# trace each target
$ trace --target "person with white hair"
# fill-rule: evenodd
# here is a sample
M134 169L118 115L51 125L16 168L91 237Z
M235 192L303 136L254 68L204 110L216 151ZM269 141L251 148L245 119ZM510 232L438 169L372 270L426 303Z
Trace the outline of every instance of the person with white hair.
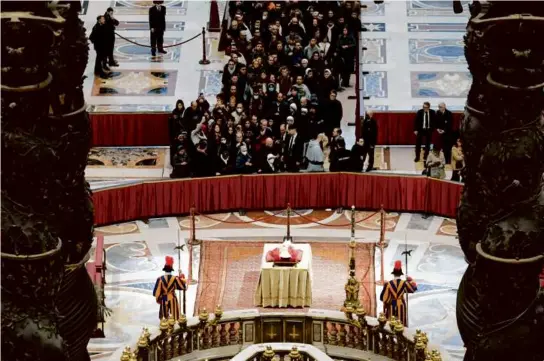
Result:
M439 136L442 143L442 147L446 164L450 164L452 156L452 148L454 139L453 132L453 116L452 112L447 109L445 103L441 102L438 106L438 110L435 114L435 120L436 130Z
M270 174L279 172L279 167L276 163L277 156L271 153L269 153L266 158L266 161L262 168L260 173L265 174Z
M289 106L289 113L291 117L295 117L298 113L298 107L296 103L291 103Z
M253 169L252 157L248 150L248 149L247 145L243 144L239 147L239 151L236 160L236 169L237 173L244 174L249 174L253 172L254 168Z

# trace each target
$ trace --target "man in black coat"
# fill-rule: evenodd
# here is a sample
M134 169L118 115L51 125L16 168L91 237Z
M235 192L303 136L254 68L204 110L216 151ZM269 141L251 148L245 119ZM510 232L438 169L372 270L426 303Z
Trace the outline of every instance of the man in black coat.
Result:
M96 53L96 57L94 70L94 74L102 78L108 78L110 75L104 71L109 69L106 64L107 46L107 29L105 24L105 20L104 16L98 16L97 21L92 30L89 40L93 43Z
M444 154L446 164L451 164L451 153L453 142L453 116L451 112L446 107L445 103L439 103L439 109L436 113L436 128L441 138L442 142L442 147Z
M366 171L368 172L374 169L374 156L375 148L377 141L377 133L378 129L376 120L372 117L374 113L371 111L367 111L364 119L362 125L362 137L364 141L363 148L363 164L367 154L369 158L368 165Z
M323 103L322 110L323 118L325 122L325 128L326 135L330 138L332 134L333 129L340 128L342 117L343 119L343 108L341 102L337 100L337 91L331 91L329 95L329 100Z
M202 119L203 113L201 113L198 107L198 101L192 101L191 106L184 111L182 119L182 124L186 131L190 132L194 130L196 126Z
M432 134L434 128L435 122L435 111L430 109L430 102L423 102L423 108L419 110L416 114L414 121L414 133L416 136L416 150L414 162L419 162L420 158L420 154L422 139L425 138L425 147L424 160L426 160L429 154Z
M336 153L330 163L330 172L348 172L354 170L354 166L352 162L351 152L345 148L345 142L344 138L340 136L336 141L337 146Z
M216 175L214 167L215 158L209 154L206 140L201 140L197 146L192 159L192 169L194 177L207 177Z
M149 23L151 34L150 33L152 51L151 49L152 56L156 56L156 49L158 48L159 53L166 54L166 52L163 47L163 37L166 26L165 18L166 14L166 7L161 5L162 1L154 1L154 6L149 9Z
M107 53L106 55L109 66L117 66L119 65L114 59L113 55L115 43L115 28L119 25L119 21L113 17L114 10L110 6L104 15L105 19L105 24L107 31Z
M303 156L304 148L304 143L302 137L298 136L296 125L289 126L289 138L286 145L284 160L286 167L287 172L299 172Z

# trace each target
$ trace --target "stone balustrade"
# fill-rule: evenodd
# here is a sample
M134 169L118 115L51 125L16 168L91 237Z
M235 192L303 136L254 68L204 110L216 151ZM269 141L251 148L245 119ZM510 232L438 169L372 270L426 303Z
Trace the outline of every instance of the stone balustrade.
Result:
M282 343L270 343L268 344L257 344L249 346L235 356L230 359L230 361L268 361L277 360L282 361L286 360L293 361L299 360L310 361L333 361L333 359L320 349L312 345L304 344Z
M432 352L428 352L428 340L426 334L418 330L405 329L403 325L395 320L387 321L382 313L377 319L366 315L362 308L355 310L348 308L345 312L311 309L306 312L260 312L256 309L224 312L218 307L212 315L203 309L198 316L187 319L183 314L179 320L161 320L159 330L150 333L145 327L136 345L126 348L119 357L123 361L148 361L226 359L242 360L243 355L249 355L243 360L267 360L256 351L261 347L261 354L267 345L284 344L277 351L280 358L289 354L286 345L299 345L305 359L312 359L312 355L303 348L309 345L332 358L340 358L344 360L362 360L439 361L443 359L436 347Z

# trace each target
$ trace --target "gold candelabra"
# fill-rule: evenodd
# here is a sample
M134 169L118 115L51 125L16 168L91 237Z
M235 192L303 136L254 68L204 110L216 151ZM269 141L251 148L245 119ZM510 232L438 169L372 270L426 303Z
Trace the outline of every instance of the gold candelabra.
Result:
M355 276L356 272L355 267L356 266L355 259L356 240L355 239L355 208L353 205L351 208L351 237L348 245L350 249L349 254L349 273L348 280L345 286L345 291L346 297L343 306L344 311L349 308L353 310L357 309L360 305L359 294L359 289L360 285L358 281Z

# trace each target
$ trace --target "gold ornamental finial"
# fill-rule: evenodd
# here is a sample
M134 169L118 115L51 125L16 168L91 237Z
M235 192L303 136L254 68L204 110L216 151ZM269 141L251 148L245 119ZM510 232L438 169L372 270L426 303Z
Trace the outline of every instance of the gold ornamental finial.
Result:
M216 309L215 310L215 319L218 320L222 317L223 313L223 311L220 305L217 305Z
M159 328L161 332L166 332L168 329L168 322L166 318L164 317L163 317L160 322L160 324Z
M295 346L293 346L291 352L290 350L289 356L291 361L300 361L301 359L301 355L298 350L298 348L295 344Z
M142 348L146 348L148 345L148 337L147 337L145 328L144 328L140 337L139 338L138 343L138 347Z
M176 321L173 315L174 314L170 314L170 315L167 322L168 322L168 328L169 330L173 330L173 329L175 325Z
M426 345L423 341L422 339L421 330L416 330L416 334L414 336L415 348L420 351L426 349Z
M144 327L144 332L146 337L148 341L149 344L151 334L148 328L146 327Z
M366 311L363 306L361 306L356 309L356 314L358 318L361 318L366 316Z
M440 353L439 354L438 350L432 350L431 355L431 360L434 361L442 361L442 359Z
M130 358L131 350L129 346L126 346L123 351L120 360L123 361L130 361Z
M415 341L415 349L418 350L423 350L427 347L426 346L422 341L420 336L419 338L416 334Z
M431 352L426 352L425 357L425 361L432 361L432 356Z
M207 322L209 318L209 314L205 307L200 311L199 316L199 320L202 322Z
M185 328L187 325L187 319L185 315L184 314L180 314L178 321L177 321L180 327L181 328Z
M379 323L385 323L387 320L384 313L382 311L379 315L378 320Z
M421 338L422 342L426 345L428 344L428 338L425 332L421 332Z
M389 319L389 324L391 331L394 331L395 327L397 323L397 320L395 316L391 316L390 321Z
M394 327L394 332L398 333L402 333L404 331L404 327L403 323L399 320L400 321L397 321Z
M136 352L134 352L130 354L130 358L129 361L138 361L138 360Z
M271 346L269 345L268 344L265 348L265 350L262 355L264 360L267 361L272 361L275 355L275 353Z

